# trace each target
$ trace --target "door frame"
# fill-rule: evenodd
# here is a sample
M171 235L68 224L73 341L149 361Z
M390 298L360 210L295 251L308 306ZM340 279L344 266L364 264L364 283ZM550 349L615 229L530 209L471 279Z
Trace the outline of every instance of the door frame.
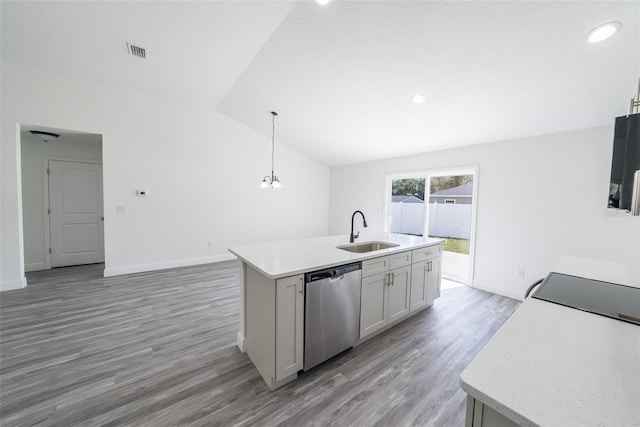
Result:
M49 174L47 171L49 167L49 161L59 161L94 164L98 164L103 166L102 188L103 208L104 210L104 167L103 162L96 161L78 158L67 158L54 156L48 157L46 156L43 158L44 166L43 170L45 171L43 175L44 185L43 198L44 196L44 240L45 246L43 249L45 253L45 264L46 270L52 269L51 253L48 251L51 246L50 221L50 214L48 213L50 208L50 199ZM103 228L103 243L105 233Z
M390 196L392 188L392 181L397 179L418 178L425 178L425 199L424 230L428 232L429 217L428 210L428 202L430 195L430 188L429 181L431 177L463 175L473 174L473 191L471 221L471 233L469 245L468 274L467 285L473 287L474 282L475 262L476 233L477 213L477 204L479 173L479 165L471 165L448 168L435 168L415 171L392 173L385 174L385 198L384 205L385 209L384 214L384 232L390 232L390 225L389 221L391 213L391 207ZM442 276L453 281L452 275L448 277Z

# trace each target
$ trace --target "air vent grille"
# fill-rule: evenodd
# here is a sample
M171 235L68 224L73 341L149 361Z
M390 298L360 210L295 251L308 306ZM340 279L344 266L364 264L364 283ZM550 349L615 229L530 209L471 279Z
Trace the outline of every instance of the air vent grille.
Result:
M127 46L129 54L135 56L145 59L146 59L146 49L142 47L129 43L127 43Z

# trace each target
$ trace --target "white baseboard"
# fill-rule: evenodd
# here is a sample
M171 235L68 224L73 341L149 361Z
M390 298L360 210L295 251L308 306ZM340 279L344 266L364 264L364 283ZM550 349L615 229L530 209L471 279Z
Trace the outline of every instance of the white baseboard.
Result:
M39 271L43 270L47 270L47 268L46 263L42 262L43 263L35 263L25 264L25 272Z
M8 280L0 282L0 291L5 291L21 289L27 286L27 282L26 278L23 277L22 279L14 280Z
M241 352L244 353L246 352L245 345L245 338L240 331L239 331L237 335L237 341L236 343Z
M117 267L105 268L104 273L104 277L108 277L143 272L161 270L173 268L190 266L211 263L238 259L234 255L230 254L220 255L208 257L186 259L156 263L145 264Z
M474 288L482 290L507 297L521 301L523 300L525 291L522 291L508 287L498 286L484 286L474 282L473 286Z

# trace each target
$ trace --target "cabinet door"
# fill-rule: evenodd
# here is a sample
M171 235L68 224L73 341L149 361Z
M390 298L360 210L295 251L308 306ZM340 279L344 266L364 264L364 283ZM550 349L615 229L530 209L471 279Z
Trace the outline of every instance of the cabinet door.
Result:
M435 258L426 262L427 264L426 279L427 301L427 305L431 305L435 299L440 297L441 277L441 258Z
M403 253L394 254L389 256L389 269L392 270L397 268L406 266L411 264L412 256L411 251L401 252Z
M411 270L410 266L406 266L390 271L390 286L388 286L388 322L391 323L404 317L409 314L410 292L410 282Z
M389 268L390 256L385 256L383 257L375 258L362 261L362 277L366 277L379 274L388 272Z
M427 261L422 261L412 265L411 280L410 312L415 311L427 306Z
M442 245L433 245L418 249L413 250L412 259L414 263L436 257L440 257L442 252Z
M275 380L278 381L296 373L303 368L304 311L304 290L303 275L299 275L276 280L276 329Z
M361 300L360 335L360 339L382 328L387 322L387 301L386 294L388 286L388 273L380 273L362 279Z

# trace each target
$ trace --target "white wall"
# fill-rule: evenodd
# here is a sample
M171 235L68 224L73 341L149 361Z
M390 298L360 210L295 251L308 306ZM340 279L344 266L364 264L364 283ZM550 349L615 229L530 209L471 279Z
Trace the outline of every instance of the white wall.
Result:
M280 144L276 143L276 172L285 187L280 191L259 189L260 179L270 171L270 139L216 112L164 98L120 89L94 82L35 69L3 60L1 80L2 196L1 217L0 289L20 288L24 283L20 181L20 150L17 128L23 123L102 134L103 142L106 274L118 274L228 259L227 247L235 244L326 235L328 226L327 216L329 171L327 167ZM148 198L137 198L135 190L141 188L149 190ZM126 206L127 213L116 215L116 206ZM272 119L266 110L265 121Z
M356 209L364 210L371 229L382 229L385 197L385 174L478 165L477 223L474 286L519 299L530 283L546 275L562 256L574 256L619 262L625 265L633 282L640 283L640 217L612 217L605 214L612 151L613 125L577 131L442 151L333 168L331 174L329 234L348 233L350 214ZM525 278L518 278L515 273L519 267L525 268Z
M26 132L22 132L21 143L22 191L23 209L24 245L24 259L26 271L42 270L47 268L46 252L45 223L48 219L45 215L45 195L46 159L64 159L87 160L99 163L102 161L102 155L101 144L93 142L87 139L83 140L81 135L53 140L46 143Z

